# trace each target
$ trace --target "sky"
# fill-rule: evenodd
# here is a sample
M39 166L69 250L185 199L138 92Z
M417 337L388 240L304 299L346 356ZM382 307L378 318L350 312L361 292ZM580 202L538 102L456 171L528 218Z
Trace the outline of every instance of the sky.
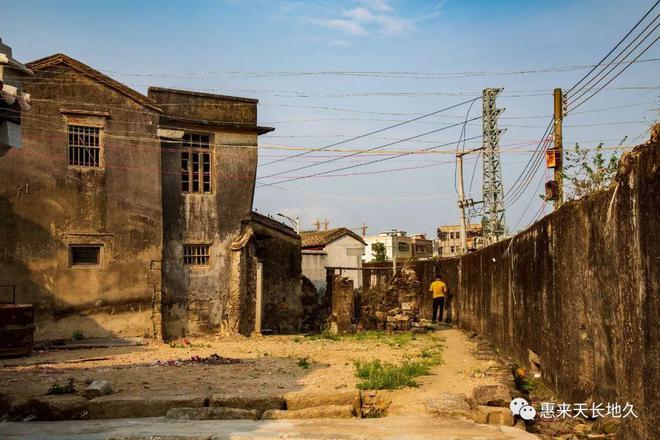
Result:
M498 125L506 130L500 138L502 176L506 193L517 180L542 136L552 111L552 90L557 87L569 89L621 39L653 3L649 0L460 1L350 0L322 1L228 0L173 1L91 0L46 1L3 0L3 21L0 37L13 48L15 58L25 62L60 52L73 57L144 93L148 86L173 87L260 99L258 121L276 131L260 137L258 179L254 207L263 214L283 213L300 219L302 229L310 229L317 219L328 219L330 227L368 227L368 235L395 228L434 237L438 225L458 223L454 151L481 147L481 120L469 121L482 115L480 99L422 119L320 151L311 151L452 106L479 96L485 87L503 88L496 105L504 109ZM639 62L564 119L564 146L569 148L578 142L582 147L632 145L646 141L650 125L658 119L660 61ZM506 221L510 230L520 230L552 209L539 198L548 171L541 167L523 193L507 202ZM473 153L464 157L465 189L468 197L481 201L481 157ZM660 58L660 43L640 57L640 61ZM356 151L390 144L371 153L342 157ZM438 146L431 154L394 155Z

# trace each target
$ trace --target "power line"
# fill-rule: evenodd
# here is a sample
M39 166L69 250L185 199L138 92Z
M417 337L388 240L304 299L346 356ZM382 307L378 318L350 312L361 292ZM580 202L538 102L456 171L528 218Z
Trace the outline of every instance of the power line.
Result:
M277 182L278 185L286 182L320 176L323 175L335 172L354 168L371 164L378 163L396 158L406 156L412 153L403 153L398 155L390 157L387 157L359 164L328 171L316 173L315 174L288 179L281 182ZM423 150L431 150L444 147L452 144L455 142L450 142L425 149ZM271 186L274 184L262 184L257 187L264 187ZM479 136L474 136L465 140L473 140L481 137Z
M600 87L600 88L583 100L577 104L575 104L571 110L578 108L598 93L602 90L625 71L631 65L628 64L620 71L613 77L607 82ZM644 53L654 45L660 38L660 35L640 53L637 57L641 56Z
M597 64L593 65L592 69L586 74L565 93L568 94L580 84L600 66L627 38L643 21L655 8L660 2L660 0L658 0L634 26Z
M434 115L463 105L469 102L473 102L479 98L465 101L461 103L450 106L415 118L392 125L376 130L372 131L338 142L322 147L316 149L315 151L322 151L322 150L343 144L359 139L363 138L410 123ZM287 160L287 158L284 158L268 162L258 166L263 166ZM308 153L301 153L288 157L293 158L301 156ZM290 171L295 171L303 168L298 168ZM278 175L283 173L273 174Z
M601 70L594 76L582 87L578 89L572 94L570 96L573 101L579 100L583 96L591 90L588 86L605 72L603 76L591 87L594 88L622 63L633 52L648 38L650 37L660 24L657 25L626 54L621 61L614 63L617 60L630 48L657 19L657 15L656 18L643 29L638 36L629 43L614 59L611 67L607 70L608 66L603 66ZM641 52L638 56L640 56L645 52ZM626 67L631 65L629 62Z

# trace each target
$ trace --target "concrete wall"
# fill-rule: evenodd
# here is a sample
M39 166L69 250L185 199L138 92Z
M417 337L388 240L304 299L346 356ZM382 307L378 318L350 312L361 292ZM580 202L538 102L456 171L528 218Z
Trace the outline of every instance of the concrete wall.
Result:
M165 219L163 237L163 317L166 337L202 334L212 332L233 333L240 327L247 331L250 326L239 322L244 318L240 298L231 298L232 276L244 276L231 273L251 261L237 262L232 269L230 245L242 232L242 220L249 219L252 205L257 162L257 132L220 127L212 121L234 122L247 125L256 123L256 101L230 98L191 92L181 92L151 88L148 95L163 106L164 114L161 120L161 127L212 135L212 192L208 194L181 193L181 144L168 139L163 141L162 165L163 169L163 214ZM211 244L211 264L207 266L187 266L183 264L183 245L191 243ZM247 256L233 256L241 260ZM246 286L244 281L237 286Z
M660 387L660 234L656 228L660 213L660 127L656 126L652 141L625 155L621 160L615 186L577 201L569 202L513 238L441 265L442 270L460 278L451 280L450 288L457 292L459 323L462 328L476 331L494 343L499 349L525 364L529 364L529 349L540 356L543 379L568 402L579 403L586 401L632 403L639 418L625 418L622 439L660 439L660 430L656 418L660 411L658 391Z
M308 278L314 285L316 289L325 288L326 286L326 277L327 255L325 251L313 250L302 250L302 269L304 276Z
M263 332L267 330L274 333L291 333L300 331L303 317L302 290L302 279L300 237L290 228L274 220L253 213L251 225L255 233L256 258L263 264L262 315L261 327Z
M36 339L71 338L74 331L81 331L85 337L130 336L152 336L159 333L160 318L152 303L157 300L160 280L159 263L162 240L160 170L160 153L156 130L159 114L125 95L62 64L56 64L36 72L34 80L25 83L25 88L35 99L32 110L22 116L23 148L9 152L0 162L0 284L18 285L18 302L35 304L36 313ZM67 159L67 122L100 124L103 128L103 168L91 169L69 167ZM69 244L102 244L101 265L93 267L70 267ZM66 113L66 109L105 112L103 116Z

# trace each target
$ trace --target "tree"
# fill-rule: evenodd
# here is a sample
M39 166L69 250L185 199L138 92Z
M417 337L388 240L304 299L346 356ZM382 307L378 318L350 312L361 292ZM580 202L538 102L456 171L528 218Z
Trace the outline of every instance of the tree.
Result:
M567 185L569 199L578 199L595 191L606 189L612 181L618 168L619 156L616 150L607 158L603 151L603 143L599 144L593 151L587 149L583 149L576 143L574 149L565 151L564 178Z
M379 242L372 244L372 255L374 259L374 261L378 263L382 263L387 261L386 250L385 244L380 242Z

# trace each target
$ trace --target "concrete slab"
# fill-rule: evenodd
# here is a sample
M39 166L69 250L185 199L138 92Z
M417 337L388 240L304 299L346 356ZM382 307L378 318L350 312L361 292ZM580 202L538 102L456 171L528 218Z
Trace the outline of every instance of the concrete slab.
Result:
M463 420L425 416L398 416L379 419L320 420L230 421L182 421L159 418L75 421L64 422L0 423L0 438L6 439L39 440L102 440L131 438L146 439L156 436L180 437L184 439L209 438L226 440L269 439L319 439L340 438L344 440L372 439L401 440L539 440L536 436L517 428L479 425Z

